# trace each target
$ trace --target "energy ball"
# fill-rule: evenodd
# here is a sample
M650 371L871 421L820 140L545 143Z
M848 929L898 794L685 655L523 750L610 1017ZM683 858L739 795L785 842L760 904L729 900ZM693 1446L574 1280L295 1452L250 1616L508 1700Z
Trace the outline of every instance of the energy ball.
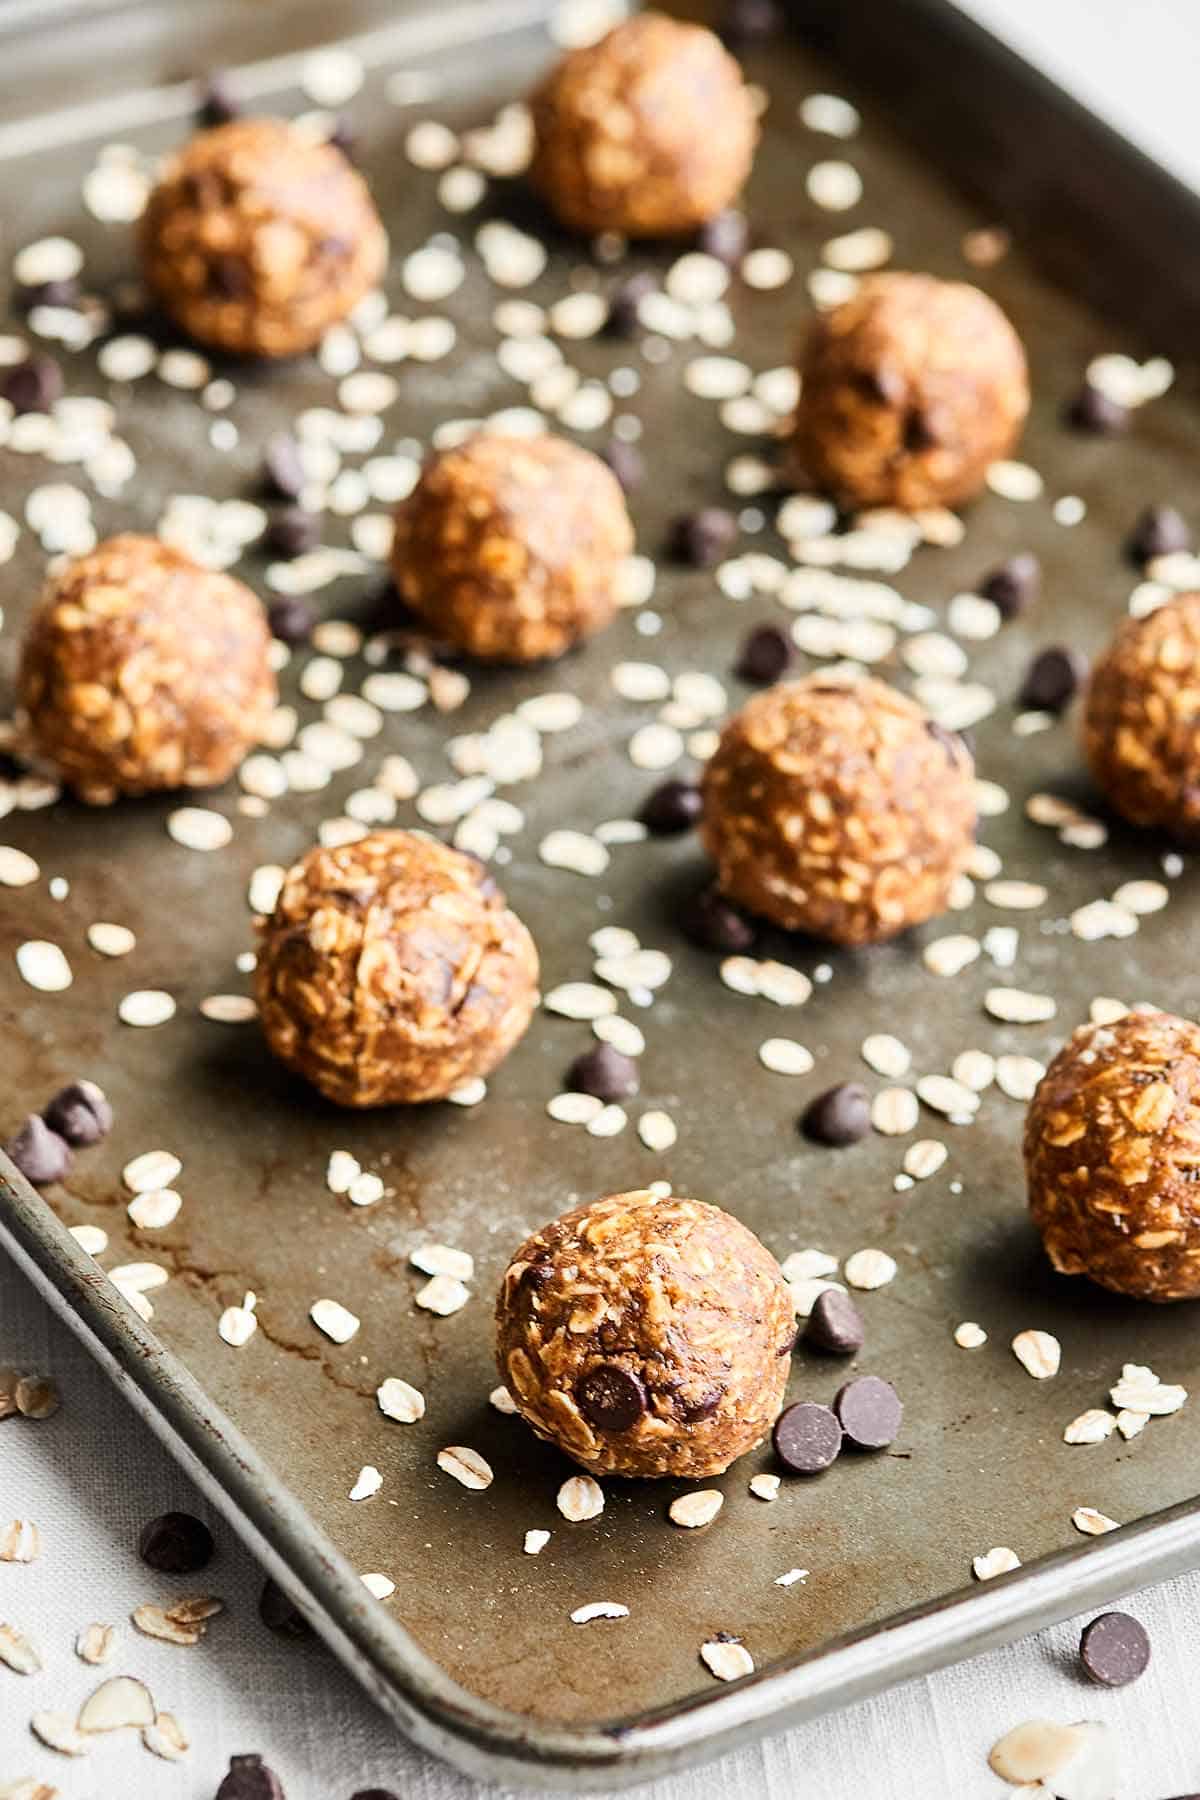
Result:
M166 163L152 193L141 226L141 254L146 282L167 313L192 339L218 350L237 355L288 358L311 349L331 325L343 320L384 274L387 239L365 183L340 150L279 118L238 119L198 134Z
M1081 1026L1052 1061L1030 1103L1023 1138L1030 1210L1053 1266L1062 1274L1085 1274L1101 1285L1136 1298L1163 1302L1200 1296L1200 1026L1164 1011L1129 1011L1111 1024Z
M52 575L29 621L16 682L21 729L32 751L55 765L63 780L86 802L106 805L122 795L221 785L266 731L277 697L266 614L256 595L234 578L202 567L155 537L128 534L109 539Z
M990 463L1011 453L1026 417L1030 400L1026 359L1016 332L997 305L975 287L922 274L887 273L865 278L851 298L817 317L801 360L801 393L792 448L797 478L813 483L848 508L893 506L908 510L965 502L982 490Z
M1200 838L1200 592L1179 595L1143 618L1126 620L1094 668L1084 707L1083 743L1091 771L1117 812L1136 825L1162 829L1184 840Z
M619 577L634 540L623 493L613 474L597 456L550 434L524 437L482 433L429 459L413 492L396 510L392 567L401 596L438 636L481 660L521 664L556 657L609 624L617 605Z
M775 1260L748 1228L717 1207L678 1196L661 1199L644 1190L610 1196L571 1210L533 1234L518 1250L502 1280L496 1309L498 1368L518 1408L535 1432L595 1473L637 1477L717 1475L762 1440L779 1412L796 1328L794 1302Z
M526 1031L537 997L538 957L532 938L478 860L417 833L382 829L338 849L314 848L288 871L273 914L261 923L255 985L263 1031L276 1057L338 1105L357 1108L438 1100L496 1067Z
M757 112L739 66L711 31L649 11L622 22L595 44L568 52L531 98L535 140L530 179L565 227L581 234L617 233L630 238L668 237L691 233L732 203L749 173L758 136Z
M703 778L702 840L717 864L718 887L730 899L784 927L850 947L886 939L943 911L972 850L976 816L973 759L959 736L937 726L915 702L878 679L838 682L816 675L770 688L750 700L725 726Z

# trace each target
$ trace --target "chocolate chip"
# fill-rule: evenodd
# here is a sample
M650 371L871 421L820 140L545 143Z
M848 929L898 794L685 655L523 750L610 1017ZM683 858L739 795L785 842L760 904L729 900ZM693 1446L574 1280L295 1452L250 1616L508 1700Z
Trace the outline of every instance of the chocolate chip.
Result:
M740 48L768 37L779 27L780 13L776 0L728 0L717 28L722 41L730 48Z
M740 679L757 686L770 686L781 678L791 663L794 652L793 644L787 633L774 624L763 624L751 630L743 641L734 672Z
M260 1595L258 1611L263 1624L278 1636L296 1641L311 1638L314 1634L310 1624L279 1585L269 1576L265 1581Z
M639 1088L639 1074L637 1062L608 1044L602 1043L577 1058L567 1071L565 1086L569 1091L587 1094L609 1103L636 1096Z
M653 790L641 807L639 815L640 820L654 836L676 835L692 829L699 819L704 808L699 785L678 779L670 779Z
M249 268L242 258L231 254L218 254L212 258L208 268L208 284L211 291L223 299L239 300L248 298L253 291L253 281Z
M9 370L0 389L0 396L7 400L16 414L37 413L49 413L63 393L63 379L59 364L49 357L37 354Z
M1076 430L1097 435L1117 435L1128 429L1131 415L1128 409L1086 381L1066 409L1066 422Z
M621 338L634 338L640 326L639 308L641 301L659 289L659 283L655 273L644 269L628 277L616 288L610 298L606 329L611 335Z
M806 1347L831 1354L844 1355L854 1354L862 1348L865 1338L864 1322L858 1308L850 1297L834 1288L828 1288L818 1295L804 1328L802 1340Z
M1080 653L1063 646L1052 646L1037 653L1028 665L1016 698L1020 707L1057 714L1066 708L1087 678L1088 660Z
M730 954L746 952L753 947L757 935L755 927L745 915L723 897L714 886L697 893L679 909L678 923L684 935L701 948Z
M630 1429L646 1410L646 1392L638 1378L621 1366L613 1363L596 1364L581 1377L575 1388L575 1396L580 1409L590 1424L603 1431L620 1432Z
M1031 552L1020 552L989 572L979 584L979 591L982 596L992 601L1005 619L1010 619L1021 613L1037 597L1041 580L1041 565L1036 555Z
M884 1448L892 1443L898 1434L903 1416L903 1406L893 1386L878 1376L862 1376L844 1385L835 1396L833 1406L848 1442L857 1448L873 1450Z
M613 473L624 492L633 492L641 483L644 476L644 463L641 454L634 445L619 439L611 439L601 452L601 457Z
M276 555L291 560L316 548L321 539L321 521L319 516L298 506L288 506L279 511L271 518L264 540L267 548Z
M73 1160L71 1151L65 1140L36 1115L30 1115L18 1131L4 1146L5 1152L26 1180L36 1187L47 1186L62 1180L71 1168Z
M873 368L861 370L850 378L853 386L860 396L873 405L882 405L897 409L904 407L908 394L908 382L902 373L890 364L882 363Z
M1116 1610L1097 1615L1082 1631L1079 1648L1080 1659L1088 1675L1097 1684L1110 1687L1123 1687L1137 1680L1145 1671L1150 1661L1151 1649L1149 1637L1143 1625L1130 1615Z
M827 1406L812 1402L797 1402L784 1409L776 1420L772 1435L776 1455L790 1474L812 1475L825 1471L836 1459L842 1446L843 1430L833 1411Z
M373 1788L365 1790L360 1790L351 1796L351 1800L399 1800L397 1796L391 1791L377 1788Z
M317 622L317 615L311 604L301 596L286 596L273 600L268 609L268 623L273 636L287 644L299 644L307 642Z
M745 215L736 209L730 208L716 213L701 226L696 239L697 249L730 267L737 266L749 245L749 226Z
M929 414L918 408L909 409L905 417L903 435L903 443L906 451L916 454L935 448L940 441L935 422Z
M719 1389L711 1390L697 1400L682 1405L682 1413L688 1423L694 1423L710 1417L719 1409L723 1396L723 1390Z
M721 507L711 506L677 517L670 528L669 551L676 560L697 568L710 568L719 561L735 540L737 533L737 523L732 513Z
M278 1776L266 1765L259 1754L246 1754L231 1757L229 1771L223 1779L217 1791L216 1800L285 1800L284 1790Z
M279 432L268 439L263 455L263 475L264 485L268 492L287 500L297 500L305 487L305 475L298 443L289 433Z
M1130 537L1128 548L1133 561L1144 563L1160 556L1189 549L1192 541L1191 531L1180 513L1171 506L1157 506L1146 509L1139 518Z
M74 1147L88 1147L98 1143L110 1132L113 1122L113 1110L103 1091L94 1082L82 1080L71 1083L54 1096L43 1111L43 1118L47 1126Z
M218 71L209 77L201 94L197 110L200 122L210 127L226 123L241 115L242 108L232 92L228 78L224 72Z
M150 1521L143 1529L139 1538L138 1551L143 1562L156 1571L169 1574L188 1574L200 1571L211 1561L215 1548L213 1537L207 1525L198 1518L180 1511L170 1511Z
M38 306L77 308L81 292L78 281L73 277L67 277L20 288L16 296L19 306L27 312Z
M811 1101L801 1116L800 1129L805 1136L816 1142L833 1147L842 1147L861 1140L870 1129L870 1102L866 1089L858 1083L844 1083L825 1091Z

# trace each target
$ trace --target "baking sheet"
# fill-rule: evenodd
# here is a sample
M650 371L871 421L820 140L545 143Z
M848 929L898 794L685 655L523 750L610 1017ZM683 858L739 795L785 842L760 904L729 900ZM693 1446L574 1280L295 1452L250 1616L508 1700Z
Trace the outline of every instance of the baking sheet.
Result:
M1130 1444L1067 1448L1066 1421L1103 1399L1126 1359L1188 1384L1199 1372L1189 1309L1144 1309L1051 1276L1024 1218L1018 1147L1022 1107L992 1089L969 1129L925 1113L919 1132L949 1142L949 1163L933 1180L895 1192L904 1141L877 1138L837 1155L802 1142L794 1122L807 1097L838 1079L867 1079L858 1046L869 1032L893 1031L911 1047L915 1074L941 1072L967 1046L1047 1056L1099 993L1195 1011L1191 868L1172 881L1172 905L1127 941L1081 945L1055 923L1132 876L1160 877L1161 844L1115 829L1103 851L1072 851L1022 817L1026 796L1046 788L1090 804L1069 725L1021 739L1009 701L1033 646L1059 640L1094 649L1123 611L1133 579L1120 545L1143 500L1188 504L1200 430L1189 379L1144 412L1127 441L1072 438L1059 415L1096 350L1145 346L1040 280L1020 245L981 281L1013 316L1031 352L1036 405L1022 453L1046 477L1045 497L1024 506L988 494L972 510L961 547L920 552L895 585L937 612L1005 554L1032 547L1043 560L1044 596L1025 620L972 651L972 673L1001 697L976 734L981 772L1011 799L981 830L1011 876L1046 882L1053 902L1032 916L986 904L858 956L768 935L760 952L830 976L795 1013L730 993L672 919L705 870L692 842L617 847L600 881L546 868L536 850L547 830L630 815L657 777L631 767L625 746L655 710L616 699L609 671L625 658L714 672L740 697L730 670L748 625L785 614L767 597L735 604L706 573L660 568L651 637L628 614L588 649L551 670L476 673L462 712L391 717L364 762L317 797L287 796L262 821L237 817L233 786L213 802L236 821L232 846L205 857L166 837L170 801L11 815L1 833L71 885L63 901L38 885L0 897L0 951L12 1121L80 1073L103 1082L119 1127L48 1200L62 1222L100 1224L111 1236L105 1264L148 1258L170 1268L150 1334L99 1292L20 1183L9 1188L4 1233L87 1320L253 1528L316 1597L348 1657L418 1736L480 1771L506 1775L527 1758L568 1786L644 1776L795 1708L829 1703L1172 1568L1193 1555L1200 1418L1188 1407ZM546 986L589 974L588 932L621 924L674 957L673 977L646 1013L641 1110L664 1107L680 1128L669 1155L550 1123L543 1109L589 1029L541 1014L478 1108L347 1116L327 1107L270 1062L255 1030L202 1020L199 1000L241 986L233 960L251 942L245 888L255 865L290 861L390 750L408 754L426 782L449 776L443 745L537 693L568 689L586 703L580 725L545 742L545 773L511 793L527 817L500 878L540 944ZM863 1300L869 1340L856 1366L894 1379L907 1405L903 1438L881 1459L844 1458L817 1484L788 1483L770 1507L746 1491L768 1448L729 1471L722 1516L704 1533L676 1532L664 1517L679 1484L609 1484L602 1519L568 1527L553 1502L569 1464L489 1407L491 1292L523 1232L576 1200L658 1178L731 1208L779 1255L814 1244L841 1256L871 1244L897 1257L897 1281ZM953 156L936 166L913 153L866 100L864 131L847 147L805 131L795 111L805 93L851 90L817 54L775 47L748 59L772 100L747 206L758 239L793 253L796 277L776 293L732 287L737 353L757 371L784 363L809 308L803 285L825 239L857 223L886 225L900 265L963 276L962 232L991 218L955 195ZM148 380L118 400L140 471L124 496L95 504L100 531L152 527L169 492L254 493L262 442L306 405L330 404L335 383L306 363L275 372L234 371L239 447L214 456L195 400ZM650 477L631 502L641 549L656 555L679 511L723 498L724 464L759 445L727 432L680 381L694 344L658 363L599 339L564 348L586 376L634 366ZM493 291L473 257L463 287L442 305L460 334L448 363L403 366L384 440L427 439L447 417L481 416L525 398L494 362ZM62 228L87 246L89 284L103 291L128 270L127 236L88 222L76 199L96 146L82 142L29 165L2 166L9 248ZM380 66L352 107L396 259L437 230L469 234L400 151L409 114L384 100ZM447 59L423 113L475 125L527 86L548 48L534 32ZM182 1156L183 1211L165 1232L130 1232L118 1172L129 1156L158 1146ZM472 1251L478 1270L470 1305L444 1321L415 1309L409 1249L436 1240ZM934 935L1017 924L1021 950L1010 974L982 959L953 982L926 973L919 950ZM865 201L849 216L818 212L802 190L809 163L846 153L864 177ZM643 251L597 277L578 248L556 239L536 301L645 265L666 268L669 252ZM77 979L63 995L35 995L14 974L12 951L39 936L67 948ZM972 1555L1003 1542L1028 1562L1073 1548L1073 1558L943 1605L968 1580ZM323 1169L332 1148L347 1148L389 1184L385 1202L361 1211L327 1193ZM43 561L27 534L4 574L3 680ZM1000 1028L982 1014L985 988L1007 982L1057 996L1052 1024ZM721 1629L741 1636L763 1674L735 1690L717 1690L697 1659L700 1643ZM1060 1376L1035 1385L1007 1347L1029 1325L1054 1330L1065 1347ZM130 988L161 986L179 1000L174 1022L143 1033L116 1024L116 1004ZM385 1375L402 1375L427 1394L427 1417L412 1428L387 1423L372 1398ZM471 1444L497 1471L487 1494L466 1493L434 1466L438 1448ZM1129 1524L1181 1502L1173 1522L1084 1545L1070 1523L1082 1503ZM789 1081L760 1068L758 1044L780 1033L800 1038L818 1058L812 1077ZM259 1333L239 1352L220 1343L215 1320L250 1287L258 1294ZM339 1298L363 1319L359 1334L338 1350L307 1319L318 1296ZM139 946L126 961L101 961L83 939L95 918L131 924ZM63 472L0 450L5 505ZM327 617L369 619L372 582L359 576L321 596ZM792 1394L828 1399L843 1369L797 1356ZM570 1611L596 1598L628 1603L629 1620L575 1628ZM800 1660L915 1607L922 1617L813 1662ZM386 1572L398 1589L383 1611L359 1596L352 1572ZM90 353L68 358L70 392L107 392ZM347 1494L362 1463L384 1472L378 1497L352 1505ZM959 1319L983 1322L990 1343L968 1355L950 1341ZM1051 502L1069 492L1087 501L1082 524L1055 524ZM490 204L526 223L537 218L522 195L499 188ZM130 134L149 151L177 141L170 121ZM525 1529L554 1533L537 1561L521 1554ZM808 1580L780 1589L774 1577L798 1565ZM779 548L768 529L741 547Z

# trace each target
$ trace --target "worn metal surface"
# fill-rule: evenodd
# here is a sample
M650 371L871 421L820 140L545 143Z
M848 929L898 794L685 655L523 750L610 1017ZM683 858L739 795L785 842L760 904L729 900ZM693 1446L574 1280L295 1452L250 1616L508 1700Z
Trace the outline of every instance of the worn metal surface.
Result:
M0 833L72 883L68 899L51 901L45 884L0 896L6 1128L71 1075L90 1074L111 1093L119 1126L48 1202L65 1224L100 1223L112 1238L105 1263L150 1257L173 1271L155 1300L154 1338L102 1294L27 1190L5 1187L4 1232L94 1329L251 1529L318 1599L343 1652L416 1735L481 1771L512 1774L515 1758L557 1766L560 1782L633 1779L795 1710L832 1703L1184 1564L1200 1545L1197 1516L1087 1544L1069 1518L1085 1502L1128 1524L1195 1496L1200 1414L1192 1405L1132 1443L1068 1449L1062 1426L1104 1397L1124 1360L1149 1361L1165 1378L1200 1385L1193 1312L1140 1307L1050 1275L1025 1219L1018 1149L1022 1107L991 1090L969 1130L923 1121L952 1151L944 1172L904 1194L892 1191L903 1145L880 1137L835 1154L800 1141L793 1125L805 1098L836 1079L864 1077L857 1046L869 1031L894 1031L912 1047L916 1072L942 1072L965 1046L1048 1055L1099 992L1194 1012L1200 993L1188 927L1196 877L1180 877L1172 906L1127 942L1086 945L978 902L949 929L1018 923L1022 949L1011 978L981 962L950 983L922 970L920 944L947 926L856 956L779 938L763 951L833 975L796 1014L733 995L671 925L675 907L704 869L690 842L619 848L600 882L544 868L535 847L547 829L629 814L654 779L631 768L624 744L651 712L615 699L608 671L629 656L728 675L740 636L775 607L722 600L708 574L662 569L654 602L664 627L647 640L629 618L552 670L478 674L462 714L392 717L363 764L316 797L288 796L261 822L237 817L232 847L204 857L166 838L167 801L12 816ZM428 781L448 773L441 745L535 693L567 686L587 702L582 724L546 742L547 772L515 793L528 817L501 881L540 943L546 985L588 973L587 934L600 923L625 923L676 958L674 977L647 1014L642 1101L676 1117L680 1142L668 1156L549 1123L543 1109L589 1029L541 1014L478 1108L340 1115L282 1074L254 1030L200 1019L199 999L237 986L233 958L250 943L245 884L257 863L290 861L385 751L403 750ZM573 1201L667 1175L678 1190L725 1204L776 1250L887 1248L901 1264L895 1284L863 1299L869 1339L857 1366L894 1379L908 1408L896 1451L874 1460L845 1456L819 1483L789 1483L771 1507L746 1492L770 1450L750 1455L724 1478L725 1510L706 1532L676 1532L664 1518L675 1484L609 1484L602 1518L568 1527L553 1506L567 1463L491 1408L491 1294L508 1252L528 1229ZM1040 282L1020 249L982 281L1010 312L1030 347L1036 398L1024 453L1046 476L1047 500L1023 507L988 496L972 508L963 547L920 553L896 585L937 608L1007 552L1033 547L1045 564L1044 596L1025 620L973 652L973 672L1008 697L1034 644L1061 639L1094 648L1122 613L1132 578L1120 542L1144 499L1189 505L1200 423L1187 390L1154 404L1126 441L1074 439L1059 412L1096 349L1143 346ZM799 48L751 58L773 101L748 203L758 237L793 250L798 276L777 294L733 289L739 353L758 370L785 361L807 310L802 284L823 240L853 223L881 223L896 236L896 264L962 275L961 231L989 217L955 197L953 145L940 167L915 158L872 107L850 151L867 196L850 218L817 213L802 193L806 166L843 149L797 124L796 100L814 88L853 93L839 72ZM237 374L239 449L213 455L194 400L145 382L119 402L141 472L122 501L97 503L101 528L152 527L166 492L251 493L264 437L333 386L307 365ZM1042 787L1088 799L1069 725L1020 740L1007 702L976 733L982 773L1011 791L1010 810L982 827L1010 874L1047 882L1056 918L1135 875L1158 875L1161 845L1116 829L1104 852L1069 851L1022 818L1025 795ZM650 479L632 501L642 549L658 551L671 514L722 496L721 467L747 445L679 385L686 346L661 366L600 340L570 349L585 371L636 365ZM452 364L403 368L388 441L522 399L491 358L493 292L476 265L445 307L461 333ZM78 233L100 286L125 271L127 239L82 217L75 197L92 148L0 169L10 247L52 228ZM376 75L354 113L396 255L450 224L399 149L406 117L383 103ZM525 86L547 51L536 34L455 58L430 112L472 123ZM154 1146L182 1155L184 1210L165 1232L128 1230L118 1172L128 1156ZM429 1239L469 1248L478 1266L472 1303L445 1321L415 1310L408 1249ZM11 952L33 936L61 942L77 969L68 993L38 996L16 978ZM1053 1025L999 1028L983 1016L982 993L997 978L1057 995ZM340 1146L386 1176L391 1195L361 1211L325 1191L324 1162ZM968 1580L971 1555L1004 1542L1028 1562L1073 1548L1070 1559L944 1604ZM703 1639L722 1629L743 1637L763 1676L718 1691L696 1658ZM39 563L27 542L3 575L5 692ZM176 1021L152 1032L119 1027L114 1008L130 987L163 985L179 998ZM1034 1384L1007 1348L1026 1325L1054 1330L1065 1346L1060 1376ZM474 1445L497 1471L487 1494L465 1492L433 1465L447 1443ZM758 1043L784 1031L811 1047L818 1069L800 1082L761 1069ZM395 1373L426 1392L426 1419L404 1428L378 1415L374 1387ZM258 1294L259 1334L239 1352L218 1340L215 1320L249 1286ZM363 1319L358 1337L338 1350L307 1319L319 1295L337 1297ZM139 946L124 962L93 957L83 933L95 918L133 925ZM0 450L0 488L10 509L51 472ZM797 1355L792 1393L828 1399L842 1371ZM561 242L531 298L556 298L585 259ZM398 1585L384 1612L358 1598L350 1571L386 1571ZM625 1601L628 1621L574 1628L570 1610L595 1598ZM923 1617L811 1662L810 1654L915 1607ZM1088 518L1071 530L1052 523L1048 500L1066 492L1086 498ZM383 1493L356 1506L346 1496L363 1462L383 1470ZM361 580L330 594L328 616L365 616ZM949 1334L966 1317L991 1332L984 1351L959 1352ZM69 358L71 392L103 391L86 356ZM554 1533L536 1561L520 1550L530 1526ZM781 1590L773 1577L800 1564L808 1583ZM138 140L164 146L178 134L162 126Z

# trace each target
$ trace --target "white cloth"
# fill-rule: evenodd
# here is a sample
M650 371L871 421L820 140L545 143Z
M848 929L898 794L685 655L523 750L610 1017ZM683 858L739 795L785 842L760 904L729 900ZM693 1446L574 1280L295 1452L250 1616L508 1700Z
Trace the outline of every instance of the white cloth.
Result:
M0 1363L52 1375L62 1387L63 1409L48 1422L0 1422L0 1524L13 1515L33 1519L42 1534L42 1557L31 1565L0 1565L0 1621L18 1625L37 1643L45 1668L33 1678L0 1669L0 1785L29 1774L57 1787L64 1800L211 1800L231 1754L258 1750L281 1776L289 1800L348 1800L360 1788L382 1785L406 1800L471 1800L477 1785L411 1748L322 1648L279 1642L257 1620L258 1573L223 1521L211 1519L221 1549L205 1583L227 1600L228 1609L197 1648L178 1648L135 1634L128 1614L154 1587L135 1554L139 1527L169 1507L210 1515L190 1484L73 1338L0 1254ZM1162 1800L1200 1788L1200 1737L1194 1697L1200 1662L1200 1575L1152 1589L1128 1604L1150 1630L1154 1655L1149 1671L1135 1687L1113 1694L1081 1681L1075 1652L1079 1624L1066 1625L737 1753L719 1763L636 1790L649 1800L1003 1800L1007 1791L986 1768L987 1749L1009 1727L1031 1717L1107 1719L1118 1733L1125 1764L1119 1800ZM29 1716L38 1709L73 1711L103 1674L135 1673L185 1726L193 1748L180 1766L157 1760L127 1732L102 1741L88 1759L73 1761L40 1746L29 1733ZM92 1620L119 1627L120 1651L103 1672L87 1666L74 1654L75 1637Z

